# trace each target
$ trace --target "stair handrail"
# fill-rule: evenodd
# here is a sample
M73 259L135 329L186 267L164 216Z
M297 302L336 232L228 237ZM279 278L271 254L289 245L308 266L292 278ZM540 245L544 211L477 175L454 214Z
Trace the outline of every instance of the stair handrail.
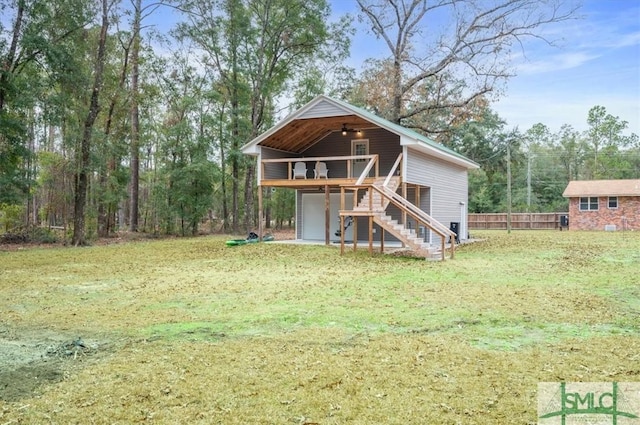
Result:
M418 219L426 224L442 237L451 237L455 239L456 233L440 223L425 212L398 194L385 187L378 187L377 185L373 185L374 190L380 192L382 196L389 198L396 206L403 207L414 215L414 218Z
M369 162L361 174L359 178L354 185L358 186L362 185L363 182L366 177L369 173L374 164L378 161L378 155L376 154L377 155L373 155Z
M442 258L444 261L445 255L445 240L450 239L451 254L451 258L454 258L455 246L455 241L456 233L439 222L422 210L388 187L375 183L366 185L369 196L369 210L372 211L372 191L374 190L381 194L381 199L387 199L392 203L415 219L419 224L422 223L441 237L441 246ZM357 185L341 185L343 194L345 189L357 191L360 187ZM341 207L340 215L341 217L348 212ZM354 197L354 203L356 202L355 195ZM343 200L340 204L343 205Z
M384 187L387 187L395 173L397 168L402 160L403 155L404 154L400 153L397 158L383 184Z
M402 210L403 209L419 223L423 223L441 237L441 242L442 258L444 261L445 255L445 242L448 235L451 249L451 258L454 258L455 248L455 241L456 233L439 222L404 198L390 189L383 187L377 187L377 185L372 185L373 189L378 191L383 196L389 198L390 202L397 206Z

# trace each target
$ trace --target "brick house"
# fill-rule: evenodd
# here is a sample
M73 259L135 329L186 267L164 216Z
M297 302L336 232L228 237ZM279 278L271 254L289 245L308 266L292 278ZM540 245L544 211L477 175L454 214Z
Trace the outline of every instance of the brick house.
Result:
M640 179L629 179L625 180L596 180L570 181L563 194L564 198L569 198L569 229L574 230L640 230Z

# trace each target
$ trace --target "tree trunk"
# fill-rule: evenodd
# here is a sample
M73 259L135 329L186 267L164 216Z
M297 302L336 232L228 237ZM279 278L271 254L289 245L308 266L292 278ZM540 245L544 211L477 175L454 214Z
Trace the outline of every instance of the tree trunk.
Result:
M239 145L238 141L239 135L239 112L238 91L236 87L238 81L234 81L234 87L232 91L232 99L231 103L232 115L232 229L235 234L240 230L238 224L239 222L239 176L240 172L239 151Z
M11 44L6 58L4 63L0 64L3 70L0 74L0 112L3 110L6 98L6 93L9 76L13 70L14 66L14 62L17 50L18 40L20 36L24 10L24 2L18 2L18 9L16 13L16 20L13 27Z
M226 164L225 151L225 143L223 137L222 125L220 124L219 140L220 146L221 179L222 205L222 212L223 228L224 232L228 232L229 228L228 223L229 213L228 211L226 175L225 164ZM224 115L225 111L223 107L220 114L220 123L224 123Z
M393 66L393 85L394 83L393 92L393 97L392 112L391 121L397 124L401 125L402 100L403 96L402 87L402 67L399 58L395 58Z
M123 63L117 90L111 99L105 125L105 143L109 143L114 116L120 92L124 87L128 69L129 54L132 40L128 45L122 45L124 54ZM114 229L114 219L117 207L116 202L107 202L100 200L98 207L98 235L101 237L107 237ZM101 167L100 182L100 186L105 194L111 190L109 182L109 178L116 169L117 164L121 159L115 155L110 153L105 159L107 162L107 168Z
M138 95L139 96L138 82L139 72L140 30L141 20L141 0L136 0L134 14L133 34L134 40L132 50L132 72L131 87L132 93L131 116L131 160L130 167L131 171L130 204L130 232L138 232L139 190L139 146L140 140Z
M85 235L85 211L87 196L92 129L100 109L99 102L99 96L103 78L103 73L105 57L105 48L109 23L108 18L108 13L107 0L102 0L102 23L96 60L94 79L89 109L87 116L85 120L83 134L80 149L79 162L75 178L74 209L74 227L72 239L72 244L77 246L86 244Z

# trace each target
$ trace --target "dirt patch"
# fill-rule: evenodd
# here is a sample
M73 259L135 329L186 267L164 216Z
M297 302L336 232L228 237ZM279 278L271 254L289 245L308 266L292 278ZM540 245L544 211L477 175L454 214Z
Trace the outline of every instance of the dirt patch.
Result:
M44 385L62 381L69 369L77 364L79 359L98 353L103 345L94 340L88 341L81 338L71 338L46 330L21 332L0 327L0 399L9 402L31 397Z

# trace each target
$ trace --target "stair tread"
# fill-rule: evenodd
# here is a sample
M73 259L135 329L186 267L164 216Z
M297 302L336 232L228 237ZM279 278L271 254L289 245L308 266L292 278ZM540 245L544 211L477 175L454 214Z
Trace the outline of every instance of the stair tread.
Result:
M399 239L413 251L426 258L438 258L442 253L440 248L425 242L423 237L418 236L416 229L406 228L404 223L398 223L398 220L385 213L390 202L388 197L381 194L375 191L368 191L361 199L353 211L368 211L373 213L374 220L382 227ZM396 190L399 186L400 178L395 176L389 180L389 185L384 186L385 178L378 179L373 184L376 188L383 191L396 193Z

